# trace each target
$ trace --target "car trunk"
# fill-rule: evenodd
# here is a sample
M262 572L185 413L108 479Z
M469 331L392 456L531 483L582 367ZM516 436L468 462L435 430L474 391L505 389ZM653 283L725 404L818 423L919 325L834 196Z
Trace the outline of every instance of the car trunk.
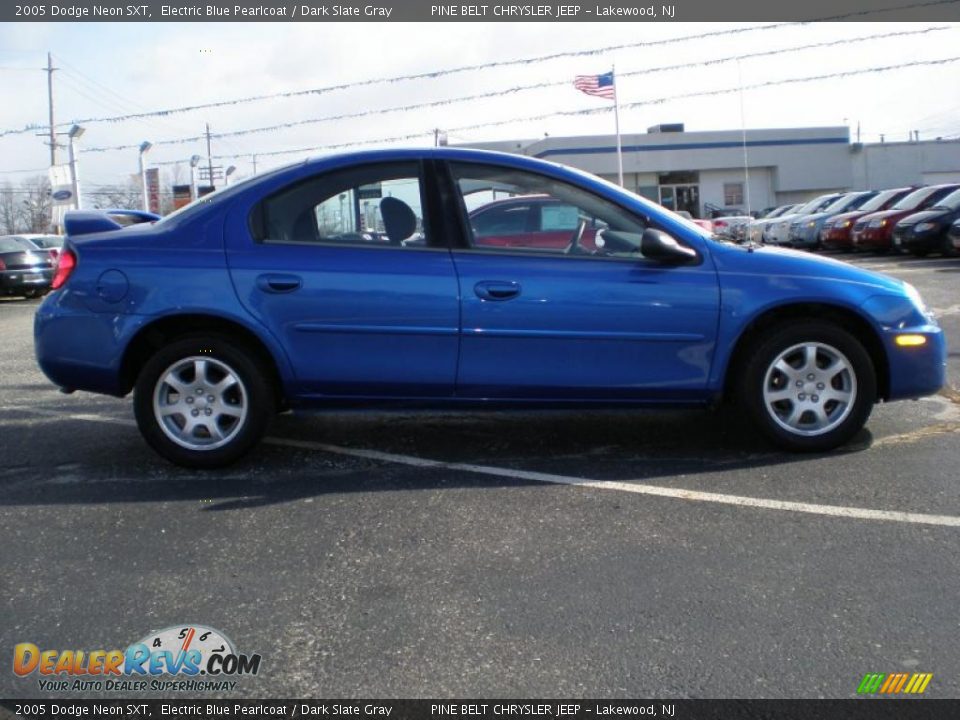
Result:
M0 253L0 257L7 270L34 270L39 271L51 268L53 263L48 251L16 251L12 252Z

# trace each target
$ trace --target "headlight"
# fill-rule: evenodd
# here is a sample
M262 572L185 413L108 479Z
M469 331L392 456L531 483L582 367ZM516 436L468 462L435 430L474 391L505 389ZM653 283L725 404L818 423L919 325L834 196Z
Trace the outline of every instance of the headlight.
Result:
M926 232L937 229L937 224L933 222L923 222L916 224L914 228L915 232Z
M807 223L807 227L810 228L814 227L816 224L815 220Z
M847 220L842 223L842 227L848 227L850 226L852 221L848 220Z

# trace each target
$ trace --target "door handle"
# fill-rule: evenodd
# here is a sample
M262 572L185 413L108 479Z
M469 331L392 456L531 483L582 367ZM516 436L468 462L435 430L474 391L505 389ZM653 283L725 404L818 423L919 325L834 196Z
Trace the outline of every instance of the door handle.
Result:
M256 283L258 288L263 291L271 293L288 293L299 289L303 285L300 276L280 274L265 274L258 277Z
M498 301L509 300L519 296L521 291L521 287L518 283L510 281L482 281L477 283L474 288L476 295L483 300Z

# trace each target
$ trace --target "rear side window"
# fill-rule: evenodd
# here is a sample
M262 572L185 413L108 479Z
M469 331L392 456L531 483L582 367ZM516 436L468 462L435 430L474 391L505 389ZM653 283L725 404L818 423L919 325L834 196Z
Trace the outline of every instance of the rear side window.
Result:
M327 173L301 181L266 198L255 209L251 218L251 230L256 241L268 243L329 244L408 247L427 246L430 240L425 221L420 165L416 162L402 162L355 167Z

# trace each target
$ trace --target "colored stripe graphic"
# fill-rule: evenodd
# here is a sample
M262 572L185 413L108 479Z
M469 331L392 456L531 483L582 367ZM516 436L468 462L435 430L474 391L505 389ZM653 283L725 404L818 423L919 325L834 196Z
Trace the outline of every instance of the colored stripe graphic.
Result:
M933 673L894 673L890 674L880 673L867 673L863 678L857 689L857 694L897 694L901 693L910 694L923 694L933 677Z
M877 692L886 676L885 674L871 673L866 673L857 690L857 693L862 694L872 694Z

